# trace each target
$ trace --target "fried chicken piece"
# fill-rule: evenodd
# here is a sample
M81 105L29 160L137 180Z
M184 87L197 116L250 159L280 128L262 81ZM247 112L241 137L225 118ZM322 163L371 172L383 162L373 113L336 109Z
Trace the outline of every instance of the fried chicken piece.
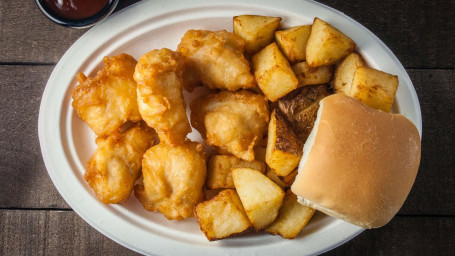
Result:
M222 91L218 93L203 96L190 103L191 115L191 125L200 132L206 144L211 146L215 146L215 149L222 154L231 154L246 161L250 161L254 160L254 147L262 141L267 131L270 114L269 112L266 98L262 95L257 94L244 90L237 92Z
M186 106L182 96L183 84L182 74L184 70L185 60L179 53L164 48L160 50L153 50L143 55L140 59L136 67L134 74L134 78L137 83L137 98L140 114L147 124L155 129L159 136L160 140L168 144L177 145L183 143L187 135L191 130L186 113Z
M93 78L88 78L82 73L77 74L78 85L73 89L72 94L73 101L72 105L81 119L85 121L90 128L94 131L97 136L105 136L117 131L120 127L128 121L136 122L142 120L138 108L136 92L136 83L133 78L134 71L137 61L131 56L127 54L122 54L112 57L106 57L102 60L105 64L104 68L97 73Z
M144 154L142 171L143 175L143 184L136 184L134 193L147 211L159 211L166 217L171 220L181 220L193 216L193 207L203 199L203 187L206 176L206 155L204 146L199 143L187 140L184 144L173 146L161 143L151 148Z
M244 40L236 35L224 30L215 32L204 30L189 30L183 36L177 49L188 61L190 66L189 69L194 69L199 77L203 85L213 89L226 89L231 91L235 91L242 89L254 88L256 85L254 77L251 73L249 63L243 55L245 44ZM189 91L193 90L190 87Z
M90 186L94 191L98 199L106 204L113 203L120 203L126 201L129 197L134 187L135 182L140 173L143 154L150 146L156 144L157 136L154 130L141 122L134 125L123 133L116 132L109 136L98 137L96 140L97 148L88 163L84 177Z

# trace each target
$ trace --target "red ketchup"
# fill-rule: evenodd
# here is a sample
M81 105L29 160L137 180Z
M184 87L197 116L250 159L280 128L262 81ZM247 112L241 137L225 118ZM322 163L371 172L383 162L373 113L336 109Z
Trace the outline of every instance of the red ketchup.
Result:
M57 15L63 18L71 20L79 20L87 18L92 16L96 14L103 9L110 0L44 0L49 9Z

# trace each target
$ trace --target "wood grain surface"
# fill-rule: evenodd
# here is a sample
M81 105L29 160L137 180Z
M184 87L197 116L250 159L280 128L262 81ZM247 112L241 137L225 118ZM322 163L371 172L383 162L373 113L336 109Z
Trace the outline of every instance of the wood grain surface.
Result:
M16 1L0 0L0 188L0 255L137 255L136 253L112 241L91 227L78 216L59 195L46 171L40 151L37 130L40 100L48 78L59 59L72 44L87 31L60 27L43 16L33 1ZM366 231L347 243L327 253L333 255L452 255L455 250L455 163L454 158L455 132L455 97L454 93L455 79L455 1L395 1L391 0L377 1L333 1L323 0L319 2L343 12L375 33L394 53L407 69L419 97L423 121L422 158L417 180L406 202L396 217L383 228ZM120 1L118 11L137 1Z

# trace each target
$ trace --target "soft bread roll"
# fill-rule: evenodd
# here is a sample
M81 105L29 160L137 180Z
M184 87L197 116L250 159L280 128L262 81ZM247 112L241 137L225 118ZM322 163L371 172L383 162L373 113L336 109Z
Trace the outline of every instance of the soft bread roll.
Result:
M374 228L382 226L389 222L402 206L411 189L416 177L420 161L421 149L421 143L419 133L414 124L402 115L386 113L369 107L350 97L339 94L335 94L327 97L320 101L320 106L314 128L304 146L304 152L299 167L297 177L291 188L302 204L319 210L329 215L365 228Z

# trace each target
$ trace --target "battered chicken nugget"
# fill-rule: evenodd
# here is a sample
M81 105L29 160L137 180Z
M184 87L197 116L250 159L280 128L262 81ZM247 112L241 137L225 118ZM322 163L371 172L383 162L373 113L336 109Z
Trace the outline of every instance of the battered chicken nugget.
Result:
M187 135L191 130L187 116L185 103L182 96L183 84L182 74L184 70L185 60L179 53L164 48L160 50L153 50L145 54L141 57L134 73L134 78L137 83L137 98L140 114L147 124L155 129L159 136L160 140L168 144L178 145L184 142Z
M206 155L204 146L200 143L188 141L178 146L172 146L161 143L151 148L144 154L142 171L143 175L143 184L139 184L135 186L135 194L146 210L153 211L159 211L166 217L171 220L181 220L193 216L193 207L203 199L203 187L206 176Z
M134 71L137 61L131 56L127 54L122 54L112 57L105 57L103 60L105 64L104 68L98 72L96 76L92 78L88 78L82 73L77 74L78 85L73 89L72 94L73 101L72 105L81 119L84 120L97 136L103 136L108 135L118 130L122 125L128 121L136 122L142 120L138 108L136 92L136 83L133 78Z
M191 125L200 132L206 144L211 146L215 146L216 150L223 154L231 154L246 161L250 161L254 160L254 146L261 142L267 131L269 119L269 112L266 98L262 95L257 94L244 90L237 92L232 92L224 91L214 94L203 96L190 103L191 115Z
M100 137L96 139L97 148L87 165L86 171L84 177L90 186L94 191L98 199L106 204L123 202L128 199L134 187L135 182L140 173L143 154L150 146L155 144L157 137L155 131L143 123L139 123L122 133L114 133L110 136Z
M226 89L231 91L235 91L242 89L254 88L256 85L254 77L251 73L249 63L243 55L245 44L243 39L232 33L223 30L214 32L205 30L190 30L185 33L178 46L178 50L182 55L186 57L190 65L190 68L196 71L203 85L213 89Z

